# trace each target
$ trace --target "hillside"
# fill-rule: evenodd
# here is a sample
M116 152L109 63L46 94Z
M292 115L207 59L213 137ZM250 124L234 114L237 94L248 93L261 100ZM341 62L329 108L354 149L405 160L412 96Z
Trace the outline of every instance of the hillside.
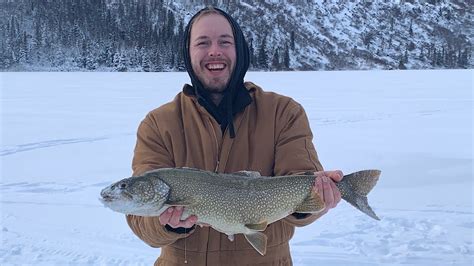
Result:
M202 7L212 4L229 12L239 21L251 47L252 55L251 70L344 70L367 69L437 69L472 68L474 64L472 45L473 39L473 10L471 1L441 0L381 1L328 0L318 1L286 0L282 1L226 0L215 1L111 0L66 0L62 1L0 0L0 69L10 71L168 71L184 70L180 48L184 27L192 15Z

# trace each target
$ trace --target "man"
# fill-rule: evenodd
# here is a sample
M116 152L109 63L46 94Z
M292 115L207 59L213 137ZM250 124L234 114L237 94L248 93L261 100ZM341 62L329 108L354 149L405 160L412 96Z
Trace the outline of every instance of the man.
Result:
M288 243L296 227L309 224L337 205L341 198L340 194L334 183L342 179L342 171L323 172L312 142L312 134L303 107L290 98L264 91L255 84L242 81L249 66L249 50L240 27L227 13L215 8L205 8L197 13L190 21L185 32L184 59L193 86L186 84L173 101L150 112L139 126L133 164L134 175L139 175L149 170L166 167L191 167L223 173L228 173L244 170L258 171L264 176L297 174L311 171L322 178L316 179L314 189L326 203L326 209L321 213L313 215L295 213L268 226L264 233L268 236L267 254L263 257L250 246L242 235L236 235L234 241L229 241L228 237L207 226L196 226L197 216L191 216L181 221L182 207L170 208L159 217L144 217L128 215L127 220L134 233L150 246L161 247L161 255L154 265L182 265L186 262L191 265L292 265Z

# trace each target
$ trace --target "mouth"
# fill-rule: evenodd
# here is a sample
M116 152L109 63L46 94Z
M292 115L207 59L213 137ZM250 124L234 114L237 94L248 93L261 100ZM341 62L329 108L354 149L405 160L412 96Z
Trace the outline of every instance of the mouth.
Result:
M100 197L99 199L103 202L111 202L115 199L114 198L108 195L102 195L101 199Z
M224 62L210 62L205 64L205 68L212 73L218 73L224 70L227 66Z

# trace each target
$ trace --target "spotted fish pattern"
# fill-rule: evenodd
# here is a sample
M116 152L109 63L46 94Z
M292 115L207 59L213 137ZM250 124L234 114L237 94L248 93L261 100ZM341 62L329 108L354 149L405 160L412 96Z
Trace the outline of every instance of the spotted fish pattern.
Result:
M222 174L191 168L163 168L147 172L140 176L127 178L110 185L102 190L100 199L106 207L121 213L145 216L158 216L170 206L184 206L183 219L195 214L198 218L198 223L208 224L216 230L228 235L231 241L234 234L244 234L248 242L261 254L265 255L267 238L261 231L265 230L267 225L283 218L294 212L303 213L317 213L324 210L324 202L312 189L315 179L314 174L270 177L260 176L259 172L243 171L231 174ZM342 198L358 209L375 219L380 220L368 204L367 195L375 185L380 175L381 170L364 170L344 176L341 182L335 183L341 193Z

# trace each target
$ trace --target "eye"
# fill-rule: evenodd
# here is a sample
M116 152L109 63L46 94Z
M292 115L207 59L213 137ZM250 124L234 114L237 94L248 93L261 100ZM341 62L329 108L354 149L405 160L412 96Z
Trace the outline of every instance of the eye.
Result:
M208 45L208 42L206 41L201 41L203 42L198 42L196 45L196 46L201 47Z
M225 41L221 41L221 45L225 46L229 46L233 44L232 43L231 41L223 40Z
M125 183L120 183L119 186L120 189L124 189L127 188L127 184Z

